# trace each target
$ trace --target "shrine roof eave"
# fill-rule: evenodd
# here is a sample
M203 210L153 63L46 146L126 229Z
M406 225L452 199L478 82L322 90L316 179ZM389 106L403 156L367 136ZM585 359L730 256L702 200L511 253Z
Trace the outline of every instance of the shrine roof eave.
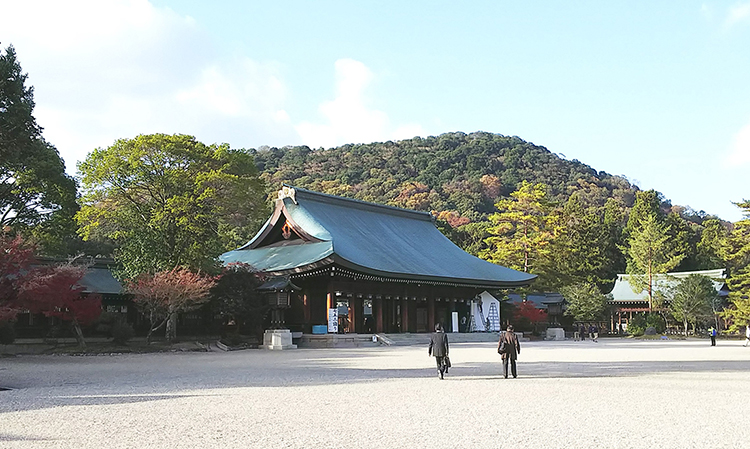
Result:
M374 281L375 282L419 284L485 289L510 289L527 286L534 280L527 282L519 282L497 281L482 279L469 279L420 275L408 273L401 273L381 271L359 266L334 255L333 256L309 265L287 270L275 270L267 273L276 276L290 276L292 279L324 274L332 270L341 276Z

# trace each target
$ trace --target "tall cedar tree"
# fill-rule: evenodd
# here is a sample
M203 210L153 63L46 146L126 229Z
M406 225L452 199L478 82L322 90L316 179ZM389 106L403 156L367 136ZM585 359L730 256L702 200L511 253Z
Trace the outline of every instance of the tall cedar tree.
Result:
M746 201L735 204L743 210L744 219L734 223L734 227L725 242L723 250L730 269L730 275L728 279L730 306L724 311L722 316L729 321L729 330L736 331L745 325L750 325L750 201Z
M519 189L511 194L511 198L498 201L495 206L499 211L489 217L494 226L490 231L491 236L485 240L488 248L479 255L486 260L522 271L537 274L543 274L550 258L550 244L560 231L558 214L553 213L554 209L547 196L547 187L543 184L532 184L524 181Z
M563 209L561 219L562 229L559 236L552 242L552 255L554 270L547 271L547 276L554 275L560 279L554 285L558 288L567 285L584 283L597 285L603 290L607 288L617 273L617 259L612 257L612 249L616 247L617 242L616 237L606 220L605 207L585 207L581 201L578 194L573 193Z
M177 333L176 320L177 314L197 309L209 300L209 293L215 283L215 278L192 272L183 266L171 270L158 272L152 275L145 273L133 280L126 281L127 291L133 295L133 300L141 311L149 317L150 324L147 341L151 339L152 333L166 325L165 335L168 342L176 341Z
M655 287L654 278L656 274L667 274L677 266L684 257L684 254L680 254L673 246L666 228L662 223L658 222L655 215L649 215L638 223L637 227L631 231L627 249L628 261L627 272L631 275L630 284L635 293L646 291L648 295L649 309L659 308L665 299Z
M688 333L688 325L692 323L695 329L695 324L700 318L712 315L713 307L718 298L718 294L711 280L707 277L696 274L692 274L681 280L676 286L669 305L669 309L674 318L683 324L685 337Z
M40 249L50 254L66 254L71 240L75 233L74 215L77 209L76 198L76 183L65 171L65 166L56 149L42 138L42 130L32 115L34 107L33 88L25 86L27 75L23 74L13 46L9 46L4 52L0 49L0 228L9 226L28 235L33 235L41 245Z
M217 269L217 256L249 240L266 215L265 193L251 154L243 150L233 150L227 145L205 145L191 136L156 134L120 140L110 147L93 151L78 166L84 188L83 205L76 217L80 225L80 234L87 240L112 240L118 245L114 255L124 268L124 278L186 266L194 270L211 271Z
M46 316L56 317L71 324L80 347L86 347L85 339L81 327L92 323L101 315L101 297L97 295L88 295L84 293L85 288L78 283L86 275L87 266L77 266L69 263L60 265L40 267L35 269L33 273L27 277L19 293L19 299L24 308L33 313L42 313Z

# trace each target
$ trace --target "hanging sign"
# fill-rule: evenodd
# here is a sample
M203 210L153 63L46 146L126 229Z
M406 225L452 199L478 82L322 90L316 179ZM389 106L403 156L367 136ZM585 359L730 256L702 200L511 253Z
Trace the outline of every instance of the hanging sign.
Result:
M338 308L329 308L328 311L328 333L338 333Z

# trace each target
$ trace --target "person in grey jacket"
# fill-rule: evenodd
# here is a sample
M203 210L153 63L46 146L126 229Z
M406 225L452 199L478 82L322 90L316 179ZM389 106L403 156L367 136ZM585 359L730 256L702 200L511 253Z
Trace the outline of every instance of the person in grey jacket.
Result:
M448 355L449 349L447 334L444 332L441 324L437 323L435 326L435 331L432 335L428 350L428 355L434 356L436 360L438 375L440 379L444 379L444 374L447 370L445 360Z

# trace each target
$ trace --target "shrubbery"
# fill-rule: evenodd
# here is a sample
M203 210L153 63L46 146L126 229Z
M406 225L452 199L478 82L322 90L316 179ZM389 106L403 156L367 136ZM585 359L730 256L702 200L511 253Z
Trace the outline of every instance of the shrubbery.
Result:
M133 328L130 324L122 322L116 322L111 326L110 333L114 343L122 345L126 344L130 339L134 336L135 332Z
M15 341L16 336L14 327L12 322L0 322L0 344L6 345L11 344Z
M629 322L627 327L627 331L630 335L637 336L641 336L645 334L647 329L653 328L654 334L663 334L666 328L666 324L663 317L657 313L653 312L648 314L639 314L634 316Z

